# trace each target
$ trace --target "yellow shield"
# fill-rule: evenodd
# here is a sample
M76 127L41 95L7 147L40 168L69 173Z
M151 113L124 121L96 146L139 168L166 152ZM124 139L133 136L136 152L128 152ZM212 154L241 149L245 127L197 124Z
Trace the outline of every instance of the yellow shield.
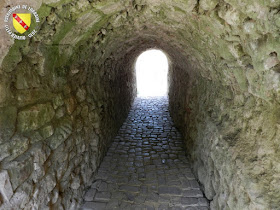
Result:
M17 13L15 14L13 14L13 25L16 30L17 31L21 34L25 33L29 28L31 24L31 14L29 13L20 13L22 14Z

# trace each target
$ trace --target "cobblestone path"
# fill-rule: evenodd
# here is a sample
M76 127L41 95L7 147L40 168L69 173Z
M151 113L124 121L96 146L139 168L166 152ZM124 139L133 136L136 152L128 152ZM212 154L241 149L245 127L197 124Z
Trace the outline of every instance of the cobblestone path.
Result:
M137 98L131 111L126 121L123 125L111 146L99 169L91 188L85 193L82 209L96 209L98 210L107 209L172 209L208 210L208 201L204 198L197 182L192 174L188 160L185 156L181 136L174 126L168 112L168 100L165 96L156 98Z

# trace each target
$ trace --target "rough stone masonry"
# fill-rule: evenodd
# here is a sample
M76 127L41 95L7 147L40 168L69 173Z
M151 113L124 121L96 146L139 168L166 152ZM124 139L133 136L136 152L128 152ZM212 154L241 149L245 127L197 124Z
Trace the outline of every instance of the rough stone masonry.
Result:
M207 198L210 202L211 209L258 209L280 209L280 108L280 67L278 55L280 54L280 0L272 0L118 0L31 0L27 1L13 0L1 0L0 5L0 21L4 20L5 15L11 7L25 3L36 9L40 18L39 32L32 38L25 41L14 41L6 32L2 23L0 27L0 209L78 209L83 196L114 137L125 119L136 95L134 63L138 55L147 49L154 48L163 50L169 58L169 107L172 118L183 134L190 162Z

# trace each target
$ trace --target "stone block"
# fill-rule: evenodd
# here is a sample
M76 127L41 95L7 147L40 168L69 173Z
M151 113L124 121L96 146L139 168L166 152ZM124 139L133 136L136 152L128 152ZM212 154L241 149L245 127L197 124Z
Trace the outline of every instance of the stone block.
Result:
M17 126L20 132L21 131L22 132L35 130L39 128L47 123L51 121L55 114L54 110L50 103L46 103L48 104L39 104L32 107L19 112L18 117L18 122Z
M159 194L166 194L177 195L181 195L181 189L177 187L165 186L160 186L158 189Z
M10 84L8 80L8 79L5 78L4 75L0 74L0 94L1 92L0 97L0 104L5 102L10 95Z
M43 148L39 147L36 150L35 148L33 152L32 150L32 155L34 158L34 162L33 164L34 170L32 174L32 178L34 183L36 183L45 175L45 171L44 164L47 159L48 156L47 155L42 149Z
M86 120L88 116L88 113L89 109L87 105L83 106L81 111L81 115L84 120Z
M196 198L183 197L182 199L181 197L181 202L183 205L192 206L198 205L198 199Z
M30 66L27 62L22 62L24 63L20 63L17 67L17 76L15 85L17 89L21 90L23 89L27 89L37 87L41 86L40 85L40 80L37 74L32 70Z
M201 206L209 206L209 203L207 199L205 198L198 198L198 201Z
M55 177L53 173L48 173L50 174L46 175L42 181L43 184L41 185L44 186L45 189L47 193L49 193L54 189L56 185L56 181Z
M21 192L16 192L13 196L10 202L12 204L10 205L18 209L23 209L24 207L28 202L30 198L29 197L24 191L19 191Z
M4 158L8 158L5 160L10 161L14 159L22 154L27 150L29 145L29 140L26 138L21 136L15 135L10 141L5 143L0 146L1 150L0 155L0 160L1 162Z
M2 196L3 197L5 202L8 202L11 198L13 195L13 191L12 186L10 182L9 176L6 170L2 171L0 171L0 192ZM0 206L1 208L1 204L0 202Z
M43 138L39 132L38 131L34 131L36 132L31 133L29 137L30 139L30 143L33 144L35 143L43 140Z
M124 4L124 2L120 3L122 2L106 2L108 3L97 4L97 8L101 10L103 10L101 11L108 15L109 14L113 14L117 12L125 9Z
M76 177L72 179L71 186L72 189L75 190L79 189L79 188L81 184L81 182L80 177Z
M61 117L65 116L66 110L66 108L64 107L59 107L56 111L56 115L55 115L57 119L61 118Z
M85 202L81 208L83 210L102 210L106 209L106 205L107 205L106 203L96 202Z
M123 185L118 188L122 191L135 192L139 192L139 187L135 186Z
M108 184L105 182L101 182L101 183L98 188L98 191L107 191L108 189Z
M111 199L107 204L106 208L109 209L117 209L119 206L120 201L117 199Z
M102 202L107 201L111 198L111 193L109 192L97 192L94 199L96 201L104 201Z
M69 115L70 114L76 109L76 101L74 97L71 97L65 100L66 109Z
M199 0L199 5L203 10L207 10L208 11L214 9L217 5L219 1L217 0L201 0L200 2Z
M63 142L69 137L72 132L72 121L70 117L64 117L66 118L62 118L57 125L57 127L54 132L54 133L51 137L47 139L47 142L51 149L55 149Z
M54 204L58 201L59 195L59 191L56 187L52 192L51 201L52 204Z
M65 44L75 45L77 42L81 40L81 34L84 33L85 33L90 29L97 23L102 19L101 15L96 12L90 10L87 12L83 13L83 15L78 18L76 22L77 22L77 25L73 27L73 29L68 33L65 36L61 41L60 44L64 45Z
M12 207L13 206L15 208L22 209L26 207L26 205L32 196L33 190L34 185L30 183L32 183L33 182L29 179L26 181L21 185L17 188L13 196L10 201Z
M32 89L18 90L15 92L16 101L17 99L17 104L22 107L25 106L29 105L38 104L42 102L40 101L46 101L51 100L49 99L53 97L53 93L51 93L46 87L45 89L41 88L36 88Z
M60 94L56 96L53 100L53 105L54 109L56 109L64 104L64 102L62 94Z
M54 134L54 130L52 125L47 125L49 126L46 126L41 129L40 128L40 132L41 136L45 139L53 135Z
M200 188L199 183L195 180L189 180L189 182L192 188L195 189L199 189Z
M16 121L17 113L17 109L18 108L11 106L10 107L0 108L0 144L7 140L11 138L15 131Z
M1 57L0 59L0 63L2 63L2 66L1 66L5 72L11 72L14 70L18 63L22 61L22 54L19 48L18 48L14 46L11 47L11 46L14 42L13 38L12 41L7 41L10 39L4 39L5 36L1 36L0 43L1 43L1 49L0 53ZM2 47L2 46L4 46L4 50ZM8 52L9 50L9 54Z
M94 197L96 193L96 189L92 188L90 189L86 192L86 193L84 197L84 200L88 202L91 201L95 200L94 199Z
M80 102L84 101L86 98L86 90L84 89L79 88L76 94L77 100Z
M28 156L30 157L23 157L9 164L8 169L7 169L10 176L10 179L13 189L15 189L20 185L32 174L33 170L33 161L32 157Z
M7 157L11 154L9 150L10 146L10 143L8 142L6 143L1 145L0 162L1 161Z

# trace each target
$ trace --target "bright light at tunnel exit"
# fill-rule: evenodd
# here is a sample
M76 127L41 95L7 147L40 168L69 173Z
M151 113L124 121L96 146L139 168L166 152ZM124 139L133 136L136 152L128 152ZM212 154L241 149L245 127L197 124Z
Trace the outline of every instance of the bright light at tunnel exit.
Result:
M158 50L149 50L144 52L137 58L136 65L137 92L139 96L163 96L167 94L167 89L168 85L167 83L168 65L168 60L166 56L162 51Z

